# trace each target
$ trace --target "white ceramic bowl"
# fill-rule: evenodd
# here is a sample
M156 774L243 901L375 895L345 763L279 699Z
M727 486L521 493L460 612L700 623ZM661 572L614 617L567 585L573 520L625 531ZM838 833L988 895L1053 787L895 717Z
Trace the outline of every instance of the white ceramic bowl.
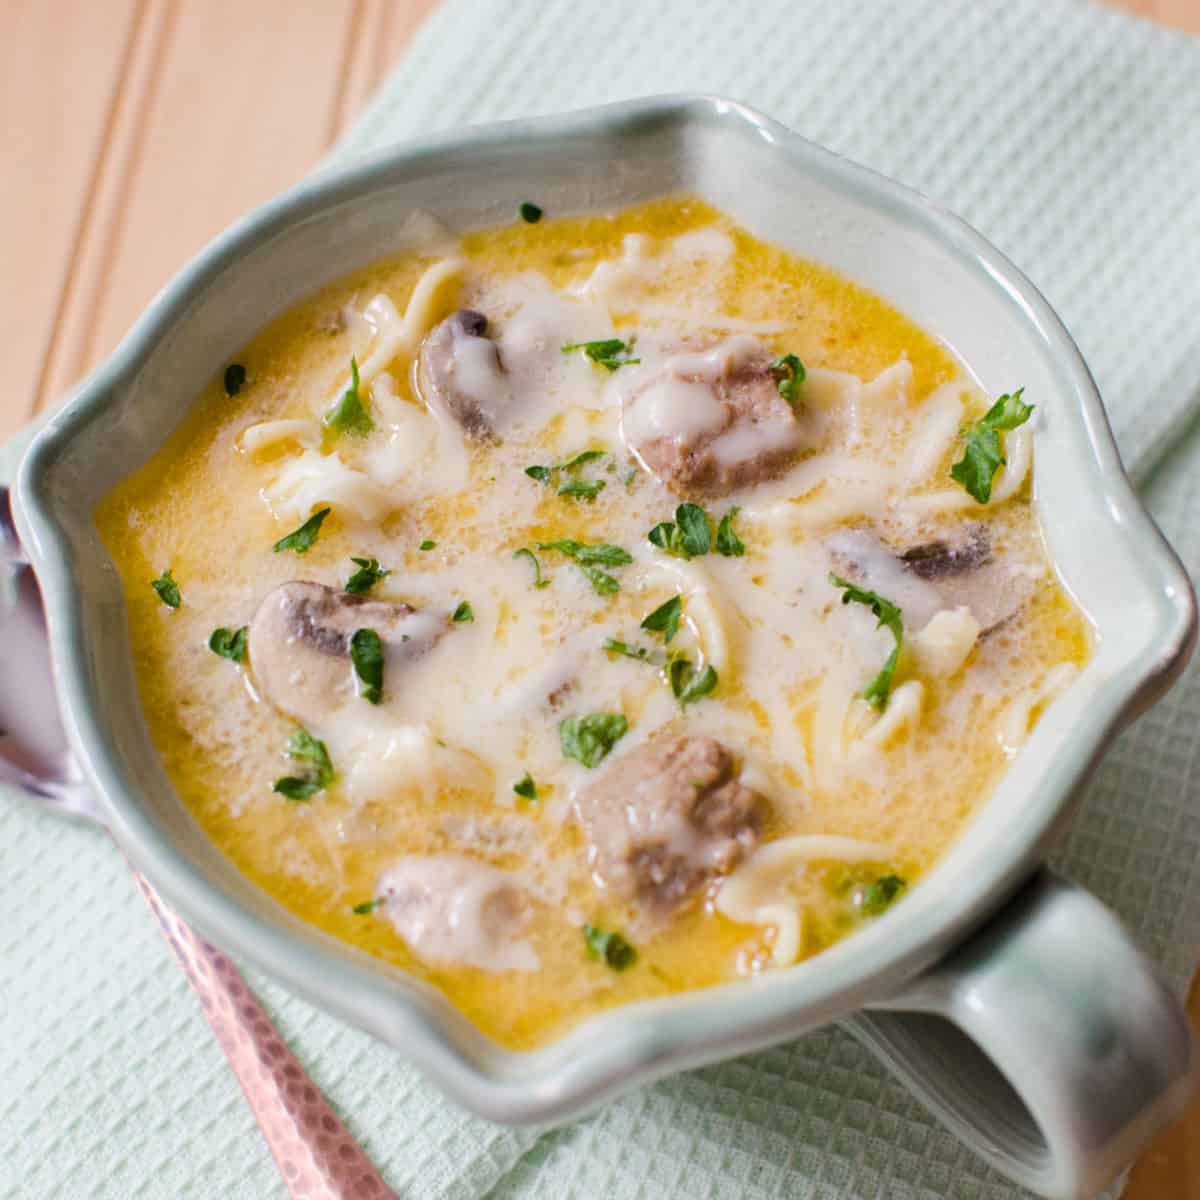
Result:
M478 128L389 150L305 182L224 233L163 291L115 353L47 426L28 453L17 484L18 519L44 591L61 700L74 746L107 808L107 821L128 855L173 905L217 942L401 1050L462 1104L499 1122L562 1120L634 1083L780 1041L837 1018L845 1018L948 1122L1003 1171L1047 1195L1087 1195L1107 1181L1184 1102L1194 1075L1193 1053L1182 1011L1112 918L1094 899L1038 870L1049 843L1111 737L1164 691L1187 660L1195 632L1194 602L1186 575L1126 482L1094 384L1065 329L1030 283L978 234L921 196L810 144L766 118L726 100L698 97L634 102L561 117ZM302 924L243 879L203 835L179 801L150 742L138 705L121 586L90 518L96 500L161 446L217 367L265 323L325 282L397 249L406 214L421 208L456 229L509 221L521 201L534 196L551 214L609 209L680 189L704 196L758 234L824 263L876 291L953 347L991 392L1022 385L1037 405L1034 499L1062 580L1098 630L1098 651L1077 682L1050 707L991 799L943 860L892 912L817 958L760 979L606 1012L535 1053L509 1053L484 1038L430 987Z

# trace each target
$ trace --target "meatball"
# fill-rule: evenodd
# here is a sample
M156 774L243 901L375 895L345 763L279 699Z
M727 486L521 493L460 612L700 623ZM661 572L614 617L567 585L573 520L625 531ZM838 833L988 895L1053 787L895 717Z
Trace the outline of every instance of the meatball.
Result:
M628 398L622 414L622 431L627 444L643 465L677 495L715 498L780 475L791 464L801 441L802 428L792 404L781 395L769 352L753 338L735 337L705 352L679 354L667 359L664 368Z
M653 916L666 916L697 894L711 878L729 871L756 845L765 809L763 798L737 780L734 758L720 742L708 737L666 733L661 733L616 761L576 798L577 815L588 839L589 862L596 880L618 898L643 904Z

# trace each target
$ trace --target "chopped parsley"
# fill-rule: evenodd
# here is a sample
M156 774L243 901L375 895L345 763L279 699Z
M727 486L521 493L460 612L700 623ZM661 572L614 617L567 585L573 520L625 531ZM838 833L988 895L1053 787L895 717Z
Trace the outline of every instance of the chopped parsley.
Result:
M1014 393L1002 395L980 419L967 425L962 432L965 444L962 458L952 465L950 474L979 504L986 504L990 499L994 474L1006 461L1000 439L1000 433L1018 428L1026 422L1034 410L1034 406L1024 403L1021 398L1025 389L1021 388Z
M876 916L884 912L903 892L908 885L904 879L894 874L888 874L865 885L857 895L857 905L861 913L870 916Z
M372 432L374 425L363 403L360 390L359 368L355 357L351 355L351 368L352 380L351 385L337 402L325 415L323 423L327 428L335 432L363 436Z
M628 722L621 713L596 712L580 717L572 717L561 720L558 727L561 751L565 757L572 758L589 768L594 768L603 760L628 729Z
M332 511L329 507L325 507L314 514L298 528L276 542L273 548L276 553L292 549L298 554L305 554L316 543L322 524Z
M602 595L609 595L617 593L620 589L620 585L616 578L599 568L592 565L578 564L581 572L588 579L596 593Z
M902 611L897 605L874 592L862 588L832 573L828 576L834 586L843 590L842 603L847 604L853 602L868 606L877 619L879 628L888 628L893 634L895 645L878 674L867 686L862 695L876 710L882 710L886 705L891 688L892 680L898 661L903 639Z
M273 790L291 801L302 802L308 801L312 796L328 787L333 781L335 773L325 744L302 728L294 731L288 740L287 753L293 760L307 764L308 768L302 775L284 776L275 782Z
M682 612L682 596L677 594L655 609L644 618L640 626L643 630L662 633L665 643L670 643L678 630Z
M632 645L618 639L607 638L602 642L602 647L605 651L657 666L663 663L662 657L657 652L645 647Z
M514 793L523 798L530 800L537 800L537 791L535 783L528 771L526 771L522 778L513 785L513 789Z
M633 349L633 340L627 343L619 338L611 338L587 342L566 344L561 347L563 353L582 350L589 360L611 372L615 371L622 366L640 363L640 358L630 357Z
M575 475L583 466L591 462L608 457L608 452L597 449L588 449L577 454L562 463L546 465L536 464L525 468L524 473L530 478L547 486L552 486L558 474ZM586 480L573 477L562 482L556 490L558 495L577 500L592 502L606 486L605 480Z
M377 583L392 573L390 569L383 569L376 557L366 558L352 557L351 561L359 568L349 578L345 586L345 591L352 594L365 594Z
M778 357L771 362L770 369L780 395L793 406L799 401L799 390L806 377L806 369L796 354L789 353Z
M558 486L557 495L591 503L606 486L606 482L602 480L591 480L571 479Z
M208 643L209 649L218 655L236 662L245 661L248 631L247 625L234 630L222 627L213 631Z
M366 901L362 902L353 906L352 911L358 915L368 915L378 907L386 903L386 897L377 897Z
M729 557L742 557L745 553L745 546L734 529L733 524L737 514L740 510L738 506L733 506L721 519L718 526L716 541L716 549L721 555Z
M633 965L637 958L636 949L618 932L604 930L586 923L583 928L583 934L589 958L603 962L615 971L622 971Z
M632 556L622 547L606 543L585 543L570 539L560 539L554 541L538 543L538 549L544 551L557 551L584 565L599 565L613 567L627 565L633 562Z
M573 559L599 595L613 594L620 590L619 582L611 575L598 568L602 566L623 566L632 562L632 556L621 547L605 543L588 544L571 539L560 539L555 541L538 543L538 550L560 552Z
M702 507L691 503L685 503L678 506L675 513L675 522L662 522L650 530L647 536L652 544L673 556L688 559L708 553L711 545L711 535L708 515Z
M159 577L151 582L151 586L163 604L172 609L179 609L181 602L181 594L177 583L173 577L171 569L167 568Z
M543 215L543 209L534 203L526 201L521 203L519 207L519 213L522 220L529 224L537 223Z
M588 463L606 457L609 452L597 449L589 449L581 452L559 464L541 465L533 465L526 468L524 472L528 477L547 485L551 483L555 474L560 472L572 474Z
M469 623L474 621L473 611L471 605L468 601L462 600L458 605L454 611L451 619L453 623Z
M718 681L718 675L711 663L698 670L686 657L678 656L671 659L667 667L667 678L673 694L683 708L704 698L716 688Z
M710 694L718 685L718 673L710 663L698 668L683 654L671 653L666 656L639 646L632 646L616 639L607 638L602 645L605 650L662 668L661 674L683 709ZM643 630L662 634L665 643L670 643L679 629L683 604L683 597L676 594L646 616L640 625Z
M232 363L226 367L223 377L223 385L227 396L234 397L239 393L246 381L247 375L246 368L241 363Z
M350 655L354 670L360 685L360 695L371 704L379 704L382 696L384 661L382 642L376 631L364 627L353 634L350 641Z
M606 457L608 452L597 449L589 449L579 453L572 458L561 464L555 469L566 472L572 472L590 462Z
M418 549L423 552L430 551L437 547L437 542L431 539L424 539L419 544Z
M518 558L524 557L528 558L533 567L534 573L533 588L542 589L549 585L550 580L542 578L540 563L533 551L523 546L514 552L513 557Z

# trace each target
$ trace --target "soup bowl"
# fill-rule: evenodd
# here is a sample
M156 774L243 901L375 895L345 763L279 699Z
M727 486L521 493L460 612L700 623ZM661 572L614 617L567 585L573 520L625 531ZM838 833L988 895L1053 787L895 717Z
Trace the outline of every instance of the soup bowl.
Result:
M1103 750L1117 732L1163 693L1185 664L1195 637L1194 599L1186 574L1127 483L1094 383L1068 333L1033 286L981 236L922 196L815 146L746 107L714 97L678 97L627 103L560 117L482 127L393 148L308 180L241 221L211 244L158 296L121 345L42 431L23 461L16 489L17 520L44 592L58 692L72 743L124 852L178 910L218 944L398 1049L457 1101L492 1121L563 1121L630 1085L779 1042L836 1019L845 1021L960 1135L1002 1171L1045 1195L1086 1196L1107 1182L1188 1099L1196 1060L1182 1009L1112 916L1094 897L1044 871L1043 860ZM530 195L554 214L611 209L677 190L702 195L750 229L871 288L950 345L991 393L1021 382L1038 407L1032 494L1056 570L1095 630L1095 655L1074 683L1049 707L993 794L938 865L883 918L813 959L754 979L607 1011L535 1052L508 1052L479 1033L435 989L300 922L243 878L194 823L170 784L140 711L120 581L92 522L95 502L160 448L218 367L262 325L329 280L402 247L409 213L422 209L456 229L507 222Z

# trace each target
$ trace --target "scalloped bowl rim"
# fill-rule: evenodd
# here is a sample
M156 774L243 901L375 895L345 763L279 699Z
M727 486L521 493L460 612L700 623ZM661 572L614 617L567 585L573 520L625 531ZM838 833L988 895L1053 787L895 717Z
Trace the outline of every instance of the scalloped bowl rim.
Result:
M913 190L839 157L733 100L686 95L625 102L563 115L477 127L391 147L311 177L242 219L212 242L159 294L110 358L91 375L37 437L22 463L15 491L19 530L30 550L46 603L57 685L71 742L106 807L111 831L129 859L185 917L224 948L266 969L296 991L392 1044L463 1105L494 1120L517 1123L564 1119L637 1082L782 1041L868 1004L881 1002L996 908L1034 866L1069 810L1071 797L1114 734L1169 686L1188 658L1195 632L1194 604L1186 574L1127 482L1093 381L1066 329L1031 283L974 229ZM533 149L555 141L629 135L649 123L718 126L767 143L796 171L813 175L949 249L968 269L982 273L1016 307L1077 401L1101 499L1122 534L1146 543L1148 585L1164 597L1148 642L1154 649L1101 685L1061 759L1045 769L1040 794L1030 797L1004 848L961 880L951 908L922 885L900 907L817 958L756 981L738 981L665 999L628 1004L586 1019L554 1042L531 1052L506 1051L480 1033L431 987L316 933L298 936L280 921L249 910L198 871L140 804L94 690L85 631L88 589L79 586L78 565L47 481L66 446L93 423L199 293L239 256L307 218L366 191L400 164L426 169L515 143Z

